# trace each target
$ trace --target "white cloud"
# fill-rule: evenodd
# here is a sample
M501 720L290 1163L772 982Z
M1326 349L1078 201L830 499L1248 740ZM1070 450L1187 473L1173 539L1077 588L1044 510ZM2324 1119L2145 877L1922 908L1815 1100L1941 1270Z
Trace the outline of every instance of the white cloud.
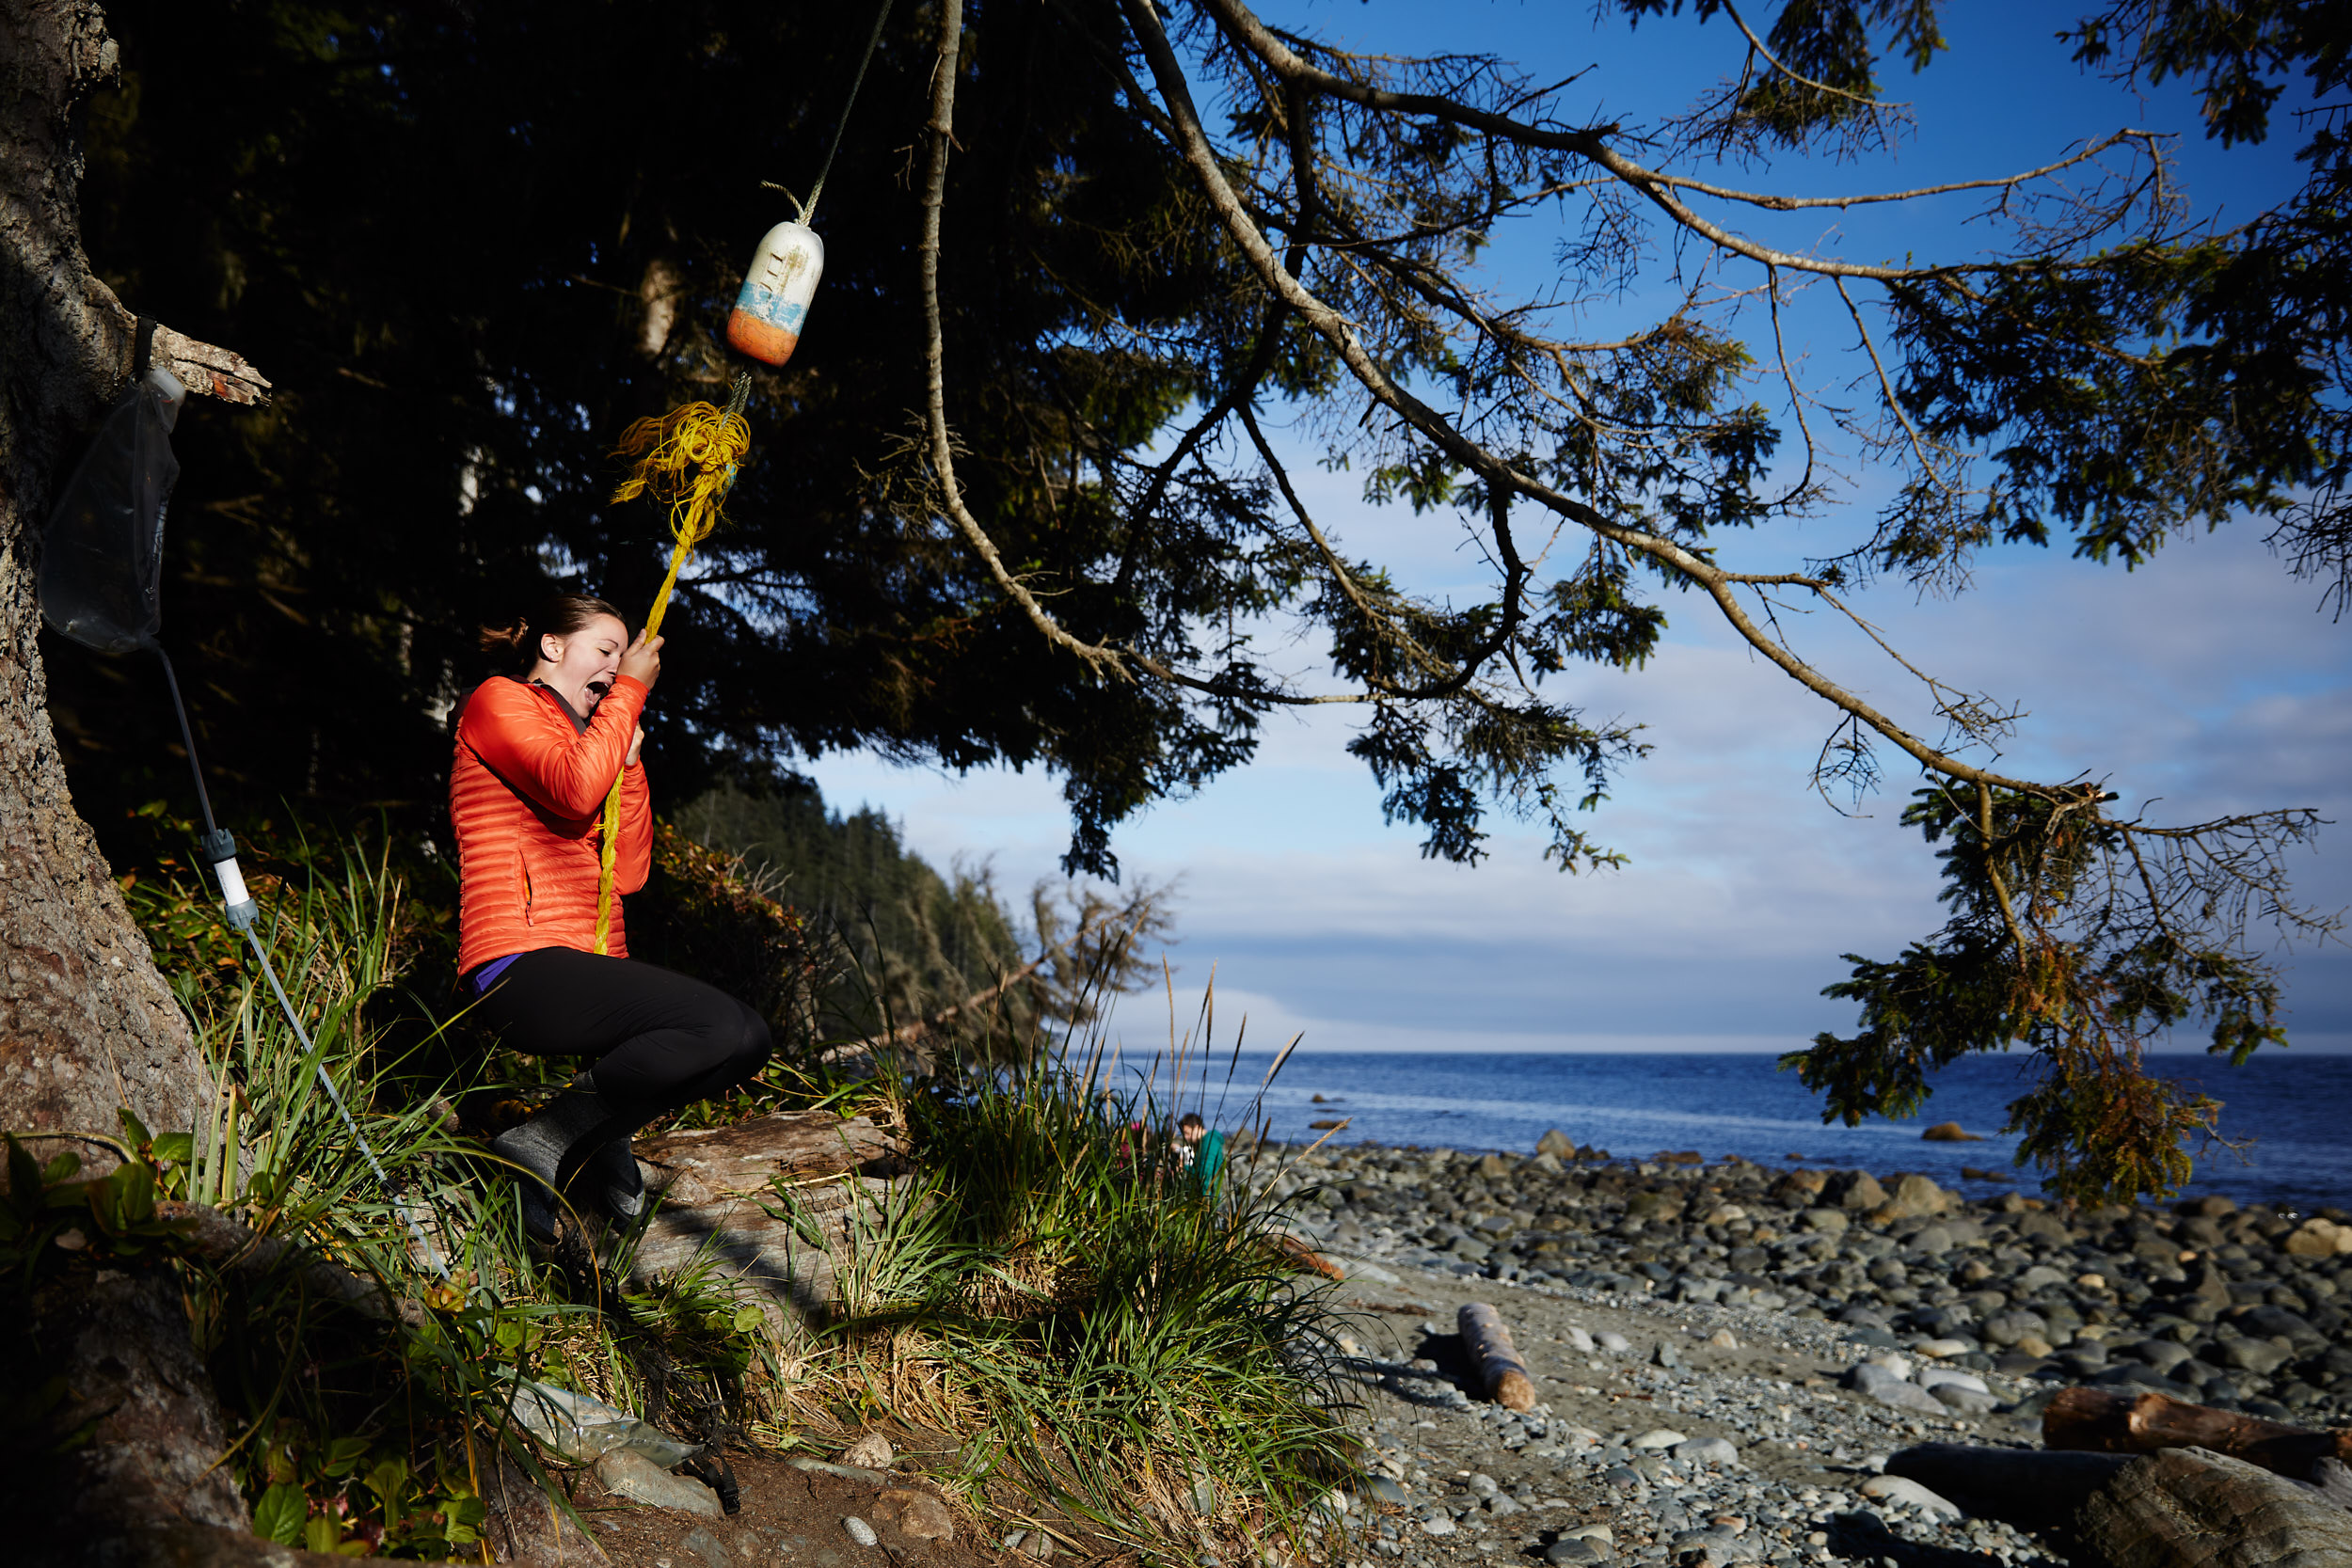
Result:
M1844 818L1805 789L1804 777L1831 716L1820 704L1703 620L1701 604L1677 597L1673 641L1645 673L1583 674L1573 689L1595 711L1641 718L1657 746L1594 821L1601 836L1634 857L1625 872L1566 878L1542 862L1536 839L1499 821L1489 862L1475 870L1420 859L1412 831L1380 823L1377 790L1343 747L1344 715L1271 720L1259 763L1121 828L1114 842L1130 875L1184 879L1174 960L1188 987L1216 972L1261 1025L1375 1049L1663 1049L1681 1041L1779 1049L1851 1022L1851 1008L1814 994L1843 973L1842 951L1887 958L1938 924L1932 852L1895 821L1911 784L1889 764L1890 789ZM2016 551L1986 567L1972 595L1915 605L1890 588L1867 605L1899 644L1954 679L2014 699L2031 712L2003 766L2049 776L2093 768L2166 821L2288 803L2345 816L2352 720L2344 653L2352 632L2311 612L2312 600L2244 530L2169 549L2133 575ZM989 854L1009 887L1054 875L1068 826L1055 780L990 769L958 780L863 758L829 758L813 769L837 806L872 800L904 822L910 844L933 860ZM2292 957L2294 1020L2311 1047L2352 1034L2352 964L2337 950ZM1852 636L1820 631L1807 650L1828 670L1915 714L1908 680ZM2352 900L2341 843L2326 838L2291 866L2306 895L2331 908Z

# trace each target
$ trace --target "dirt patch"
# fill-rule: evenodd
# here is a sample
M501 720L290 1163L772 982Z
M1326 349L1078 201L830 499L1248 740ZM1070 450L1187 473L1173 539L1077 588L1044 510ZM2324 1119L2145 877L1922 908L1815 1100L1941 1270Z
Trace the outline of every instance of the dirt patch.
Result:
M917 1475L893 1474L885 1484L802 1470L763 1453L738 1451L727 1454L739 1487L739 1512L719 1519L654 1508L605 1496L592 1478L580 1480L573 1502L616 1568L1025 1568L1035 1560L1026 1552L1007 1552L967 1514L946 1503L938 1488ZM1065 1539L1053 1555L1099 1564L1132 1559L1130 1555L1072 1528L1057 1530ZM861 1544L844 1521L859 1518L873 1531L875 1544Z

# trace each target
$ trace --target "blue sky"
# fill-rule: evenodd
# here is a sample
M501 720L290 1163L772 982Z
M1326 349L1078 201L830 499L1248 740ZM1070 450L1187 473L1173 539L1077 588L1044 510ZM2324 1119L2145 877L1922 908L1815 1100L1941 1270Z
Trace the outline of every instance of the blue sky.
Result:
M1421 860L1412 830L1382 825L1376 786L1343 751L1349 716L1329 710L1270 720L1258 763L1120 829L1114 845L1129 876L1178 881L1178 985L1194 994L1215 970L1221 1020L1247 1011L1253 1042L1306 1032L1302 1049L1782 1050L1851 1022L1851 1008L1819 997L1847 950L1883 958L1938 925L1931 854L1895 820L1908 777L1848 818L1808 792L1806 775L1832 717L1819 702L1744 652L1696 603L1677 595L1663 654L1639 673L1572 673L1561 686L1593 714L1642 721L1657 752L1631 769L1594 825L1632 858L1625 871L1568 879L1541 862L1541 841L1498 821L1489 862L1473 869ZM2176 542L2133 574L2026 548L1988 552L1967 594L1928 601L1891 582L1866 594L1862 609L1925 666L2027 710L2004 766L2045 778L2090 768L2171 822L2266 805L2309 805L2344 820L2352 729L2346 677L2352 628L2327 620L2315 585L2292 579L2251 523ZM2181 172L2197 210L2243 215L2294 186L2292 122L2265 147L2225 153L2203 140L2187 91L2126 92L2081 75L2049 37L2066 12L2041 6L1952 7L1952 51L1919 77L1890 65L1887 92L1915 103L1918 127L1895 158L1742 171L1738 182L1799 193L1896 188L2028 167L2123 125L2175 132ZM1581 7L1384 3L1271 6L1269 20L1361 48L1497 52L1547 80L1596 64L1567 103L1636 122L1671 111L1740 66L1736 33L1684 19L1597 26ZM909 844L937 863L985 862L1010 892L1053 875L1068 832L1056 779L995 769L957 778L851 753L803 763L838 808L871 802L901 822ZM1416 591L1490 597L1455 519L1365 506L1351 477L1316 469L1303 431L1291 434L1310 503L1346 553L1385 561ZM1977 248L1971 203L1948 198L1925 214L1867 210L1741 220L1760 239L1869 259ZM1877 481L1848 463L1850 506L1726 546L1726 563L1771 571L1837 548L1867 532ZM2342 948L2289 956L2296 1049L2352 1049L2352 963ZM1823 624L1799 633L1801 652L1875 699L1917 715L1905 677L1851 636ZM1858 372L1849 325L1817 297L1785 313L1816 387L1838 388ZM1499 290L1540 290L1559 234L1537 224L1500 238L1488 278ZM2293 868L2306 897L2333 909L2352 902L2344 840L2326 834ZM1161 1003L1130 1003L1123 1027L1164 1032ZM1314 668L1315 644L1291 650L1291 668Z

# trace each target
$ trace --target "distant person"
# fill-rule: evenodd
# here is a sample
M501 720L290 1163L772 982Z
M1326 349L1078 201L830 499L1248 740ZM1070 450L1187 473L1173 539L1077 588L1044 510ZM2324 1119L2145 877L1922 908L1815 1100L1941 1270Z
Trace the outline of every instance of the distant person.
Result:
M1202 1192L1213 1195L1225 1154L1226 1139L1223 1132L1209 1130L1199 1113L1187 1112L1179 1119L1176 1153L1180 1166L1190 1171Z
M530 1173L521 1182L525 1228L538 1242L556 1239L556 1195L579 1177L589 1196L618 1219L642 1213L644 1190L629 1141L637 1129L681 1106L723 1093L757 1071L772 1049L769 1027L755 1011L706 983L628 958L622 896L641 890L650 871L652 825L639 721L660 672L661 638L631 637L617 611L602 599L561 594L511 626L484 630L482 650L510 660L515 673L487 679L466 698L457 714L449 801L460 858L460 989L508 1046L528 1055L588 1056L592 1063L532 1118L494 1139L492 1148ZM596 954L603 802L617 778L621 799L607 955Z

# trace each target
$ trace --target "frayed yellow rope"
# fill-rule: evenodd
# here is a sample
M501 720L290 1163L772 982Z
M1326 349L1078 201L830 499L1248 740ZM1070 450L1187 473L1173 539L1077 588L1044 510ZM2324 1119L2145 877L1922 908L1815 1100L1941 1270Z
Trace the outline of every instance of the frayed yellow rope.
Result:
M749 448L749 426L739 411L695 401L662 416L637 420L623 435L616 454L638 458L631 472L612 497L615 504L646 496L669 506L668 525L675 542L669 569L645 625L648 637L658 632L679 571L688 554L712 532L721 520L722 503Z
M647 638L657 635L680 571L691 553L721 523L723 502L749 449L749 425L740 412L749 382L739 377L734 398L725 411L705 401L687 404L664 416L636 420L623 435L615 454L638 459L612 499L616 504L646 496L669 506L668 526L675 541L668 568L644 626ZM621 782L617 775L604 804L595 953L608 953L619 820Z

